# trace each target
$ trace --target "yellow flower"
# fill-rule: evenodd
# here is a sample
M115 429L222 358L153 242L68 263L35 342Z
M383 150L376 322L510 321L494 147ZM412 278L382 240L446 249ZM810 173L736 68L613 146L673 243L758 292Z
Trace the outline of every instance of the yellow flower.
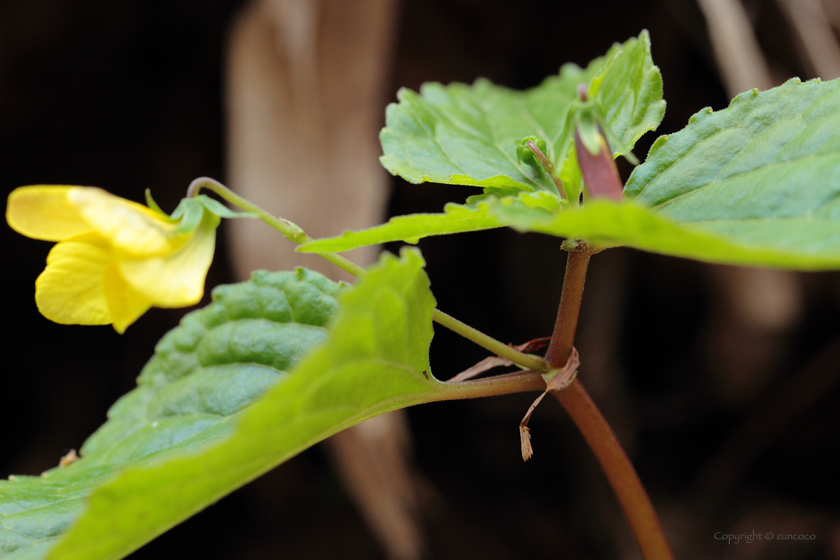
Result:
M216 228L220 221L219 216L207 209L198 198L185 199L171 218L161 212L115 196L97 188L69 186L30 186L16 189L9 195L6 216L8 224L21 234L32 238L59 242L49 253L46 268L36 280L36 301L39 311L47 318L60 324L111 325L120 334L152 306L167 308L190 306L200 301L207 272L213 257Z

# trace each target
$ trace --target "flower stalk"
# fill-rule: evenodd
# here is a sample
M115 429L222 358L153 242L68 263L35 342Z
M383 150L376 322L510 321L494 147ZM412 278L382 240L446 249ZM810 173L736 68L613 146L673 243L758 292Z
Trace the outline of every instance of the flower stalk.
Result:
M276 217L254 204L240 196L216 180L206 177L200 177L191 182L187 192L187 197L196 197L202 188L210 190L228 202L253 215L282 234L289 240L297 244L305 243L313 240L299 226L287 220ZM364 268L341 256L334 253L325 253L321 255L324 259L352 275L356 277L362 277L366 272Z
M276 217L237 194L217 181L206 176L193 180L188 189L187 197L197 197L202 188L206 188L232 204L253 215L278 231L291 241L300 244L313 240L299 226L289 221ZM435 308L433 315L433 320L490 351L526 369L537 371L547 371L547 365L542 358L523 353L491 337ZM341 269L358 278L362 277L366 272L364 268L335 253L317 253L323 258Z

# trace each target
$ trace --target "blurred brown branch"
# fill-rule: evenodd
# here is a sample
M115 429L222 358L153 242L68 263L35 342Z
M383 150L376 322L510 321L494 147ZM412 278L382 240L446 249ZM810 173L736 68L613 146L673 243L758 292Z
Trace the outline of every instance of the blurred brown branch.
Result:
M340 1L257 0L244 9L230 36L227 89L229 183L234 190L272 212L302 225L313 238L335 235L346 229L359 229L383 222L388 180L378 162L379 146L377 141L396 19L395 0ZM424 547L411 459L412 441L402 412L379 417L334 436L328 443L334 464L371 528L390 557L396 560L418 559ZM255 268L290 269L301 264L337 279L341 272L314 255L295 254L292 244L268 235L260 222L241 220L231 224L232 259L238 277L246 277ZM355 251L354 261L367 265L375 260L376 246Z
M708 29L719 70L729 96L733 97L739 93L753 88L768 89L773 86L767 64L749 21L747 14L740 0L697 0L706 18Z
M829 80L840 77L840 47L832 29L831 24L820 0L777 0L785 13L787 14L795 29L807 55L806 64L810 66L815 75L825 80Z

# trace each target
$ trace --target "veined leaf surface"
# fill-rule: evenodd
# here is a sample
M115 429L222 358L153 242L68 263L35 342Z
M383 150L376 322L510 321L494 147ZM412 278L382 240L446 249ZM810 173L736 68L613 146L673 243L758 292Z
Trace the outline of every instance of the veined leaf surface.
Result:
M6 560L43 559L80 515L86 511L89 494L127 468L189 453L230 435L244 410L268 389L286 378L302 357L327 339L326 323L338 307L337 296L343 288L316 273L300 269L294 272L270 273L257 271L249 282L216 288L210 306L183 317L182 324L164 337L138 379L138 387L118 401L109 412L109 419L82 447L82 460L35 477L16 477L0 482L0 555ZM116 525L131 524L131 519L114 520Z
M437 400L439 395L454 390L431 377L427 354L432 336L432 314L435 304L419 252L404 251L401 260L387 254L358 284L341 295L340 307L329 327L329 338L297 366L289 376L243 412L234 428L212 443L128 469L93 492L86 510L49 557L53 559L93 560L119 558L242 485L303 450L337 432L376 415L413 404Z
M718 263L814 270L840 268L840 79L829 82L792 80L783 85L764 92L752 91L738 95L726 109L715 112L708 109L696 113L682 131L657 139L646 161L634 170L624 191L629 201L617 205L590 200L580 210L559 203L549 217L543 209L516 203L509 197L485 199L482 211L485 219L494 218L521 231L535 231L563 237L584 239L599 247L624 246L665 254Z
M589 203L581 212L559 212L549 221L537 215L499 216L522 230L538 231L564 237L580 237L602 245L624 245L660 253L720 263L812 270L840 268L840 79L829 82L792 80L783 85L764 92L750 91L737 96L727 109L716 112L707 109L696 114L682 131L656 140L645 163L635 169L624 191L632 203L610 205Z
M6 559L113 559L122 557L237 488L329 435L383 412L430 400L455 390L431 377L428 360L434 302L419 253L407 250L399 260L388 255L355 286L345 290L315 273L302 270L292 273L258 273L251 282L217 289L210 307L191 314L160 343L157 354L142 372L139 387L114 405L109 422L84 444L82 460L39 477L23 477L0 483L0 545ZM329 331L323 327L332 314Z
M508 224L487 212L493 196L507 199L505 204L518 204L514 199L519 194L532 192L550 194L557 200L540 204L556 208L564 203L547 173L517 161L516 142L527 136L538 136L546 141L549 158L558 172L567 167L573 152L572 105L577 96L577 84L586 83L612 132L630 149L645 132L656 129L664 115L661 75L651 59L649 35L644 30L639 37L614 45L605 56L595 59L584 70L573 64L565 64L558 75L546 79L540 86L524 91L513 91L481 79L471 86L456 83L446 86L435 83L424 84L420 95L406 89L399 92L400 103L388 106L386 126L380 134L383 149L382 164L392 173L414 183L433 182L485 187L486 196L465 205L449 204L444 214L422 214L397 217L380 226L302 245L301 252L328 252L349 250L361 246L401 240L414 243L422 237L503 227ZM525 208L533 205L525 200Z

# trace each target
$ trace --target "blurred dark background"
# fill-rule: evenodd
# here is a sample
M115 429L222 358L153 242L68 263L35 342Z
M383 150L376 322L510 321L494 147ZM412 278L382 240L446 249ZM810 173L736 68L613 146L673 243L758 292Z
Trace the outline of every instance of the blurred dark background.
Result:
M840 274L794 274L768 280L771 301L749 307L766 282L732 269L621 249L593 257L578 339L583 365L580 376L618 433L659 511L678 557L840 559ZM193 178L206 175L226 180L222 83L226 37L241 1L1 0L0 11L0 181L4 196L17 186L32 184L91 184L139 202L148 187L164 209L172 210ZM557 402L546 400L531 421L535 457L525 465L519 456L517 426L534 395L519 395L489 400L429 405L408 412L420 472L428 558L635 558L631 538L595 461ZM678 131L701 107L724 108L729 100L719 76L703 13L693 0L634 2L592 0L585 2L438 0L401 2L388 101L402 85L416 90L423 81L472 81L481 75L513 88L533 87L568 60L582 65L645 28L651 32L654 60L662 72L668 109L658 133L645 136L634 151L642 160L657 134ZM161 335L176 325L184 310L151 310L121 337L109 327L58 326L39 316L34 304L34 284L52 244L22 238L6 226L0 228L3 253L2 293L6 301L2 382L0 474L39 474L104 423L107 407L130 389ZM322 451L318 447L288 462L136 552L130 558L385 558ZM551 333L565 261L557 239L498 230L420 242L440 308L504 341L518 343ZM778 1L744 2L775 80L815 73ZM412 186L395 179L390 214L440 210L446 201L462 202L469 189L435 185ZM431 362L437 377L447 378L484 358L484 351L437 327ZM712 535L753 530L816 534L815 543L727 546ZM232 281L227 249L221 242L207 287Z

